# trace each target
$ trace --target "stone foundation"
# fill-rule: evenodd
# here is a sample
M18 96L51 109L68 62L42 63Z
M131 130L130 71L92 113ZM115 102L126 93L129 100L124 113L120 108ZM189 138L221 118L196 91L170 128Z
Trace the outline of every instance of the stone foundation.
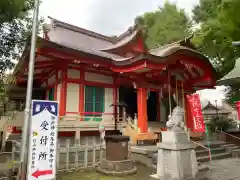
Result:
M166 131L168 132L162 132L162 144L161 142L158 146L157 170L157 174L151 176L152 178L164 180L166 179L169 180L183 180L190 179L194 180L196 178L197 172L197 163L195 149L195 145L191 143L188 139L187 134L184 132L172 132Z
M97 172L104 173L102 174L109 175L118 176L122 176L130 174L132 174L136 173L137 169L134 161L133 160L115 161L110 161L105 159L101 161L100 167L97 167Z

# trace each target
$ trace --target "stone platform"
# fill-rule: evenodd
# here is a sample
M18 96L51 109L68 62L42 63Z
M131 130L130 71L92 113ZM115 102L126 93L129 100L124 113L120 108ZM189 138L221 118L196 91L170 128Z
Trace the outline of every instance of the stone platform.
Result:
M129 158L129 154L128 150L129 150L128 144L129 138L128 136L116 135L109 135L104 137L104 139L106 143L106 156L105 158L101 160L100 165L96 170L101 173L106 175L119 176L123 176L135 173L137 172L136 164L134 160L130 157Z
M101 161L100 167L96 168L97 172L107 175L118 176L123 176L136 173L137 169L134 161L129 159L130 160L118 161L110 161L105 159Z

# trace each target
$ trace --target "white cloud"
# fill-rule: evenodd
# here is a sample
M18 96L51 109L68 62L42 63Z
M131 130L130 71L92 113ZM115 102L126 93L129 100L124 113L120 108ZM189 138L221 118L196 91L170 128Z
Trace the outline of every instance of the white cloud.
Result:
M141 15L146 12L150 12L156 10L158 7L163 5L164 1L162 0L42 0L42 3L40 7L40 15L45 16L51 16L62 21L69 23L88 29L104 34L110 35L114 35L119 34L124 31L130 26L133 25L134 20L136 16ZM190 13L193 6L197 4L198 0L169 0L177 4L179 8L183 8L188 13Z
M197 93L199 93L201 98L202 104L206 104L209 100L212 104L215 104L217 100L217 104L220 105L222 105L223 100L225 99L224 92L224 90L227 88L224 86L217 86L216 89L208 89L202 90Z

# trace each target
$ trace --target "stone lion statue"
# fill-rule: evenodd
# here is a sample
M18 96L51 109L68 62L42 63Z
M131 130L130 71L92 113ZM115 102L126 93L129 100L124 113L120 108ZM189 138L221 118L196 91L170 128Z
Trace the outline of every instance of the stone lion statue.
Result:
M185 128L184 121L184 109L179 107L180 106L178 106L174 108L172 112L172 113L173 114L168 116L168 120L166 124L168 130L171 131L184 131L184 126Z

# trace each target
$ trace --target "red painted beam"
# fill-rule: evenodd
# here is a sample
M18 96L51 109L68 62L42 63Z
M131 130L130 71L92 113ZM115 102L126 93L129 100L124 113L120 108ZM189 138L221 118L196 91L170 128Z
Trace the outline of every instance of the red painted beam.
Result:
M56 69L55 74L55 79L54 92L54 100L57 101L58 101L57 96L57 92L58 88L57 90L58 84L58 78L59 80L58 73L58 69Z

